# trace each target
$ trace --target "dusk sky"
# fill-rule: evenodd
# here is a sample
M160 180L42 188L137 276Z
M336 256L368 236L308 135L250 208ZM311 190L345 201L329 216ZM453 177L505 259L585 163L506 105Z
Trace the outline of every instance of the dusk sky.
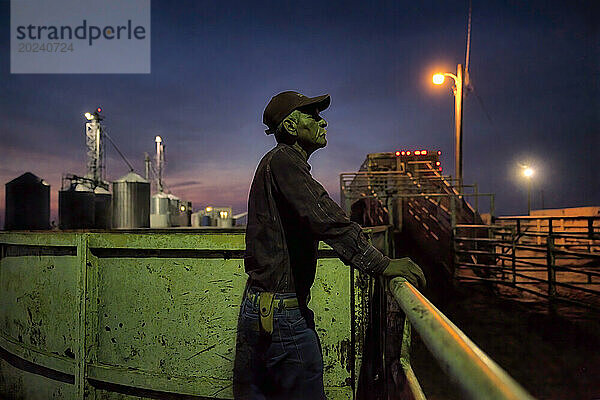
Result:
M85 174L84 113L101 105L109 135L142 176L144 152L153 153L156 134L165 139L167 164L164 180L176 196L193 201L194 210L210 205L233 206L236 213L245 211L249 186L258 160L274 145L274 137L265 135L261 112L271 97L284 90L296 90L310 96L330 93L331 107L321 115L328 121L328 146L311 156L312 172L337 202L339 198L339 173L356 171L368 153L412 149L441 150L444 171L453 174L453 98L449 82L435 87L430 80L434 71L455 72L457 63L464 63L468 1L302 2L151 1L151 74L10 74L10 2L0 1L0 209L0 227L4 220L5 183L29 170L51 184L52 219L57 220L57 194L63 173ZM496 193L496 210L501 216L526 213L526 186L517 174L519 162L528 162L535 168L533 209L541 206L539 192L543 189L545 208L600 206L600 71L600 37L596 1L473 1L470 74L474 89L464 101L464 183L478 183L481 192ZM107 145L107 179L116 180L129 170L111 146Z

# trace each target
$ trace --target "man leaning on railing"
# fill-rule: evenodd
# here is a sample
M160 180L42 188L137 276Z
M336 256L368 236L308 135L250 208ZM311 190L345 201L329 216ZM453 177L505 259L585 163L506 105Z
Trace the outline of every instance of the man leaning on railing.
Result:
M331 246L345 263L367 273L389 277L401 276L416 286L425 286L425 278L421 269L409 259L390 260L370 244L357 223L351 222L344 212L330 197L322 186L312 177L307 160L314 151L326 145L326 121L318 114L330 105L330 95L311 98L289 90L273 97L264 111L263 120L268 127L267 134L274 133L278 144L262 158L255 173L248 200L248 220L246 234L245 270L249 275L239 315L234 372L234 395L236 399L324 399L323 362L318 335L315 330L314 314L308 307L310 289L315 279L318 241L322 240Z

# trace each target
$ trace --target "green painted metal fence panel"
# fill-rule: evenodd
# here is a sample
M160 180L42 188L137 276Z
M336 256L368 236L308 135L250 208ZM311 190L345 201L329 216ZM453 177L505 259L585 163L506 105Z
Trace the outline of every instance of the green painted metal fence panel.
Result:
M246 278L240 260L202 259L159 259L155 258L133 259L108 258L99 260L98 297L98 365L115 366L135 371L140 385L149 389L162 390L213 397L230 397L232 361L234 357L235 337L238 309ZM111 380L116 383L128 384L126 374L115 369L115 375ZM140 379L143 373L148 379ZM155 375L165 378L156 380ZM115 378L126 380L116 382Z
M78 268L76 257L32 257L27 256L18 258L10 257L3 261L0 271L0 307L2 315L0 322L1 335L12 338L17 338L19 342L36 349L73 359L76 345L77 307L77 283L76 279Z
M140 398L98 388L98 382L152 390L226 399L232 397L231 385L237 315L246 278L241 257L244 246L244 231L223 233L213 231L200 233L0 233L3 250L0 269L2 348L20 358L71 375L73 383L48 383L4 362L0 378L0 394L8 395L19 386L40 385L38 397L59 391L69 398L111 399ZM351 285L351 270L336 258L320 258L310 306L315 310L317 330L322 342L325 369L324 378L328 398L352 399L352 371L358 373L366 299L357 299L359 314L355 322L356 340L352 342ZM38 255L67 248L77 248L77 254L56 256ZM321 244L319 249L328 250L328 246ZM30 393L22 398L37 398ZM357 290L359 296L367 292Z
M7 350L12 350L15 354L43 366L73 375L75 367L74 359L77 346L78 293L77 280L78 265L76 256L48 256L3 257L0 272L0 341Z

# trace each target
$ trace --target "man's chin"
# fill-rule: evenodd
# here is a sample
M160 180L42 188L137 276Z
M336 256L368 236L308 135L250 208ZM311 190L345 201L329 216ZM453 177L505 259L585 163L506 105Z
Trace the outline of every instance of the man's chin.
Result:
M327 140L325 132L324 134L323 132L322 136L320 136L318 140L321 144L322 142L324 147L327 143Z

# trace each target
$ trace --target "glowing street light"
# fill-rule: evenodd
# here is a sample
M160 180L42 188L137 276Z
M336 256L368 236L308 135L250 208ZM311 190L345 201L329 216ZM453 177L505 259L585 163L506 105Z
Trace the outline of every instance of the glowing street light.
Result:
M523 175L528 178L531 178L534 174L534 170L528 167L526 167L523 172Z
M463 95L463 85L464 81L463 76L463 66L458 63L456 75L451 73L436 73L432 79L434 84L440 85L445 81L445 77L450 77L454 80L455 86L454 90L455 102L455 174L457 179L459 191L462 192L463 176L462 170L463 172L462 135L462 117Z
M91 113L87 112L84 115L87 120L92 120L94 117Z
M433 83L439 85L440 85L444 82L445 78L443 74L437 74L433 75Z

